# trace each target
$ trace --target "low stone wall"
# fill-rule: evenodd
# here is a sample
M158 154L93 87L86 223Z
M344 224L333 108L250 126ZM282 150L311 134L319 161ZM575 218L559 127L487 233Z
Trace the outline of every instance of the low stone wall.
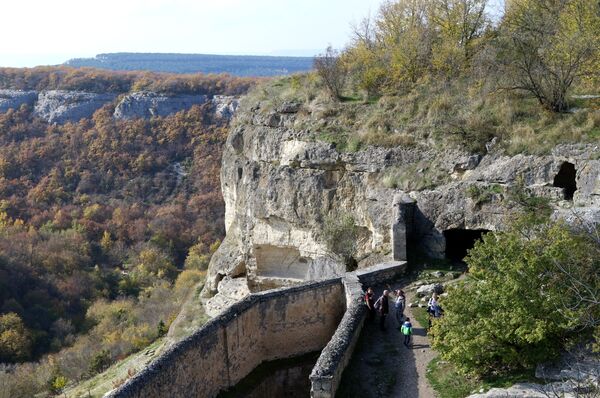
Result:
M364 323L366 311L363 301L363 287L391 282L406 271L406 262L394 262L378 265L347 274L344 277L252 294L206 324L194 334L173 346L145 369L118 389L105 396L113 398L214 397L221 391L231 388L263 362L298 356L314 351L323 350L311 374L311 396L317 398L333 398L339 385L343 371L350 360Z
M194 334L175 345L143 371L115 391L107 395L112 398L214 397L221 391L232 387L247 375L262 362L297 356L322 349L335 331L346 308L342 283L340 277L326 281L310 283L294 287L253 294L235 305L218 317L212 320Z
M406 261L394 261L392 262L379 264L371 267L355 271L355 273L359 279L362 285L365 289L370 286L374 286L389 282L397 278L405 273L407 265Z
M343 372L350 360L363 327L367 311L363 301L363 287L374 286L393 281L405 273L407 262L393 262L378 265L347 274L343 280L346 296L347 309L335 333L321 354L310 376L311 382L311 398L333 398L339 386Z

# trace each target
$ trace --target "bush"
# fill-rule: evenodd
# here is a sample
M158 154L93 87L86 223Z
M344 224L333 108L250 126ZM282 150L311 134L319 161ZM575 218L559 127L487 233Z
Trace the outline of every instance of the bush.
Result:
M600 251L598 244L585 235L571 230L562 223L534 223L532 218L515 221L509 231L487 234L468 255L469 279L453 289L444 301L445 316L433 326L433 347L441 353L443 359L451 361L460 371L477 375L504 374L554 359L568 344L585 335L600 318L597 295L600 290L600 278L597 272L600 266ZM596 295L590 300L582 298L582 287Z
M330 95L335 99L340 99L345 83L347 75L346 65L340 57L340 53L329 46L325 53L317 56L314 61L314 66L317 73L321 78Z
M91 360L88 369L88 374L93 375L104 372L112 363L112 356L109 350L102 350L94 355Z

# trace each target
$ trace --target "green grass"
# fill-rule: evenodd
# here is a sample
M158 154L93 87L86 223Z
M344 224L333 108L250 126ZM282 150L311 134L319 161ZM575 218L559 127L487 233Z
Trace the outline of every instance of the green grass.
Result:
M517 383L524 382L533 382L537 381L532 370L500 377L487 379L480 379L468 377L457 371L455 367L451 363L444 361L437 357L428 364L427 377L430 384L436 392L439 398L463 398L468 396L481 390L487 391L492 388L507 388Z
M416 321L423 328L428 328L429 320L429 315L426 310L425 308L415 307L416 308L411 308L411 311Z
M64 393L64 397L75 398L100 398L107 392L113 389L128 378L128 374L137 373L146 366L148 362L159 356L164 347L166 340L165 338L157 340L152 344L141 351L130 356L112 366L106 371L71 388L67 389Z
M346 91L340 101L335 101L328 96L316 74L311 73L270 80L256 87L243 102L242 109L260 104L260 112L271 112L284 102L293 101L305 104L304 111L296 115L296 127L314 133L314 139L336 143L337 150L352 152L370 145L384 147L426 147L443 150L453 146L475 153L486 153L485 144L495 137L499 138L498 147L509 153L548 154L557 144L579 142L597 142L600 137L600 101L596 99L573 99L572 104L578 108L578 112L558 114L545 111L531 95L514 92L484 91L479 82L460 79L450 82L423 81L396 95L387 95L365 101L362 93L350 90ZM439 177L428 171L422 179L427 187L435 185ZM396 178L388 177L388 184L402 184L402 176ZM432 164L432 171L440 169Z

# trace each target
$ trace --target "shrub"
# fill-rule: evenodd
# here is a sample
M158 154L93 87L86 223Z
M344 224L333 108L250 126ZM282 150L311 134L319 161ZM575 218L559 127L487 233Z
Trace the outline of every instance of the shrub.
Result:
M91 376L96 374L101 373L110 367L112 360L112 356L109 350L102 350L96 353L92 358L88 368L88 372Z
M336 100L341 98L347 75L347 69L345 64L340 57L340 53L330 46L326 49L325 53L317 56L314 61L314 66L317 73L321 78L330 95Z
M567 344L583 336L600 318L600 310L597 303L600 281L597 271L600 266L600 250L597 243L559 223L536 224L529 219L516 221L508 231L488 234L468 254L469 279L455 287L444 301L445 316L433 326L433 347L441 352L442 358L452 362L463 372L483 376L494 374L505 374L511 371L528 368L555 358ZM595 297L581 298L591 291Z

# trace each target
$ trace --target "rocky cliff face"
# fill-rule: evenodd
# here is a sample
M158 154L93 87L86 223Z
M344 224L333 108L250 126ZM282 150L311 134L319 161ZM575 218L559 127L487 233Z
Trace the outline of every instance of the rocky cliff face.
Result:
M38 92L34 91L0 90L0 112L5 112L11 109L17 109L22 105L27 105L34 108L33 114L49 123L63 124L67 122L76 122L85 118L91 118L96 111L107 104L114 103L118 98L117 94L105 93L100 94L76 91L62 91L58 90ZM214 107L215 114L220 118L231 119L238 107L238 98L231 96L215 96L211 98L204 95L175 95L169 96L151 92L137 92L126 95L118 101L115 107L114 118L119 119L148 119L155 116L164 117L190 108L195 105L201 105L208 102Z
M125 119L163 117L175 113L183 109L188 109L195 105L201 105L208 101L208 96L202 95L195 96L189 95L169 96L151 92L136 92L127 95L119 102L115 109L114 116L117 119Z
M323 233L325 216L352 214L358 227L359 245L356 257L361 267L399 255L395 250L398 216L393 204L412 202L412 210L400 217L402 228L417 245L434 257L446 255L447 243L456 234L481 231L502 229L513 211L506 197L510 188L518 184L531 192L552 199L556 217L600 219L600 147L582 145L560 146L547 156L506 156L491 141L485 154L473 155L458 149L433 149L423 145L391 149L371 147L353 153L339 152L334 145L316 140L309 126L318 124L310 107L287 103L276 108L246 103L237 115L224 152L221 176L226 208L227 237L211 262L206 292L226 292L232 278L243 277L255 289L340 274L345 268L328 253ZM394 170L412 170L412 179L423 179L432 167L444 174L446 182L434 188L404 193L385 184L385 176Z
M99 94L75 91L66 91L55 90L40 92L34 111L34 115L45 120L49 123L55 123L62 124L68 122L76 122L84 118L90 118L94 112L106 104L112 102L117 96L113 94Z
M24 105L33 106L36 101L38 97L38 93L34 91L5 90L0 90L0 112L5 112L11 109L17 109Z

